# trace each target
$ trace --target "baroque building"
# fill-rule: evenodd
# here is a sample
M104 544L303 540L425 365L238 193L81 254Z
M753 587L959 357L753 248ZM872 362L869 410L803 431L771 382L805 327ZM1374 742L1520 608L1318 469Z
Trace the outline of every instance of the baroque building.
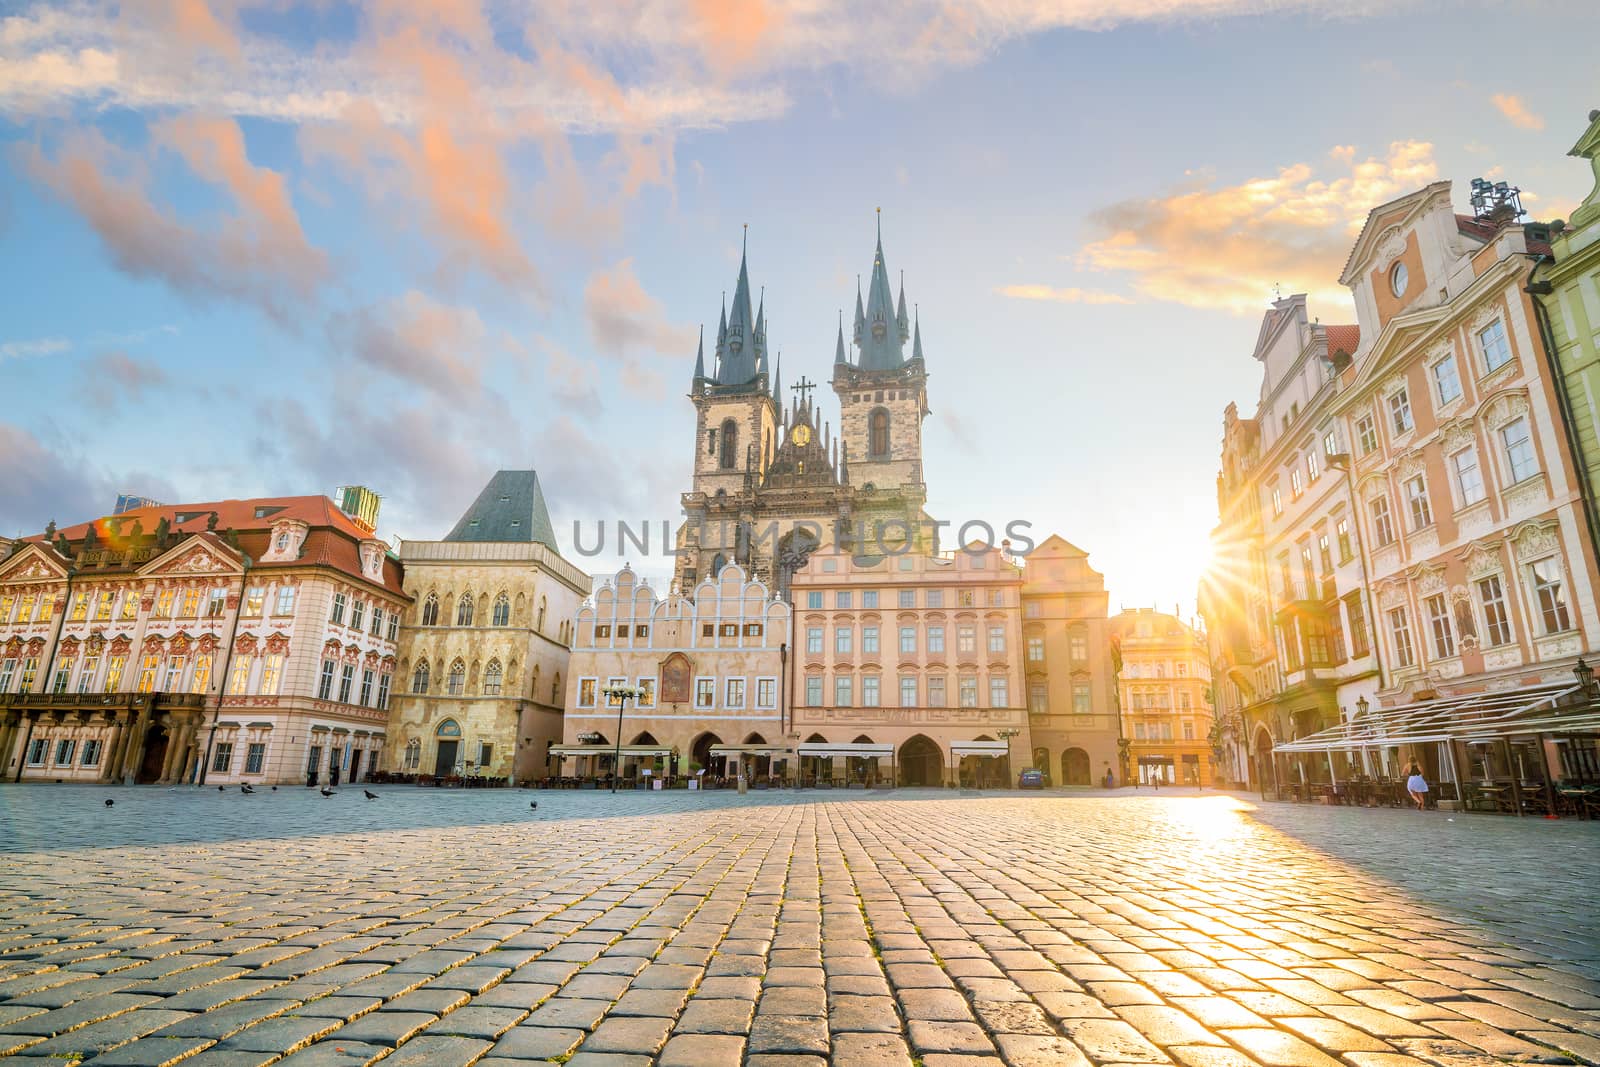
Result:
M1150 609L1127 609L1110 620L1121 658L1120 685L1123 728L1135 783L1210 786L1220 778L1212 764L1210 680L1209 652L1205 636L1176 617Z
M16 542L0 566L0 763L12 780L293 784L359 779L378 765L394 678L399 618L407 604L398 564L369 523L346 513L326 497L304 496L141 507Z
M909 317L902 283L897 305L891 291L880 231L865 302L858 291L849 351L841 321L836 343L831 384L841 410L839 434L821 416L811 395L816 386L803 375L794 386L795 399L785 406L780 367L769 351L764 296L753 304L746 256L742 255L731 308L723 308L709 372L702 339L690 388L696 419L692 488L681 497L685 523L679 533L675 588L688 592L729 563L738 563L749 576L786 595L789 576L821 545L859 554L881 554L908 545L921 552L936 547L937 539L924 509L926 494L922 463L922 423L929 412L920 326Z
M400 665L402 684L392 700L388 764L399 773L440 778L475 776L520 781L545 775L547 749L562 738L562 711L573 619L592 579L561 557L536 471L503 469L495 474L449 533L440 541L404 540L399 553L412 606L401 632Z

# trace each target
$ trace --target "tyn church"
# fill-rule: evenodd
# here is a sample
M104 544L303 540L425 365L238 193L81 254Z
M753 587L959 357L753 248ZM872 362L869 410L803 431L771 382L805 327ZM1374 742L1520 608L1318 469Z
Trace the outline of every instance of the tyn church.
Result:
M880 228L865 302L858 286L850 348L840 323L830 383L840 403L839 432L821 418L811 395L816 385L803 375L792 387L793 398L784 405L781 367L770 362L764 305L753 308L746 256L742 255L731 308L723 306L712 366L708 373L702 337L689 396L697 413L692 489L681 497L686 520L679 537L675 584L687 591L731 561L787 597L790 577L818 549L871 558L899 552L930 552L937 548L934 526L924 511L926 496L922 457L922 424L929 412L920 325L908 316L903 281L897 303L890 288Z

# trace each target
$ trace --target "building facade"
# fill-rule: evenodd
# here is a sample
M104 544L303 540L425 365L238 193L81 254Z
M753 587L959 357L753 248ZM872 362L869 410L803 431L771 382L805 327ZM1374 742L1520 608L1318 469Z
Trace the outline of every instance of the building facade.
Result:
M860 557L824 551L815 553L791 578L795 607L792 738L803 745L891 745L893 750L835 777L895 780L904 785L974 784L1003 786L1013 780L1012 768L1028 761L1034 748L1023 693L1021 625L1022 569L996 549L976 545L949 554Z
M309 496L142 507L15 543L0 567L0 760L11 780L296 784L361 779L379 763L394 678L399 619L407 604L398 563L367 526L344 514L326 497Z
M573 620L592 580L560 555L537 473L531 470L499 470L442 541L403 541L399 554L412 607L402 627L400 658L401 687L392 700L388 765L400 774L446 778L475 776L519 782L545 776L547 749L561 740L563 703Z
M1213 765L1210 659L1206 637L1175 616L1148 609L1129 609L1110 619L1110 627L1120 652L1120 690L1124 737L1128 740L1129 761L1137 784L1213 786L1223 777Z
M810 396L816 385L803 376L792 387L796 398L785 406L780 368L770 361L764 300L753 308L747 264L742 257L731 309L725 307L718 329L712 369L706 369L703 340L697 355L690 396L696 411L692 488L681 497L685 523L678 535L675 588L687 592L728 563L738 563L749 576L784 594L789 577L819 545L864 552L933 547L938 538L923 509L927 495L922 469L922 423L929 412L920 327L908 317L903 285L896 308L879 235L866 304L858 291L850 355L840 323L831 384L840 405L840 431L837 436Z
M1025 559L1021 591L1025 694L1031 740L1031 765L1047 773L1047 780L1057 785L1084 786L1101 783L1108 772L1121 781L1118 666L1107 618L1108 600L1103 576L1090 567L1087 553L1054 534L1035 547Z
M714 779L736 776L741 763L749 776L792 773L792 762L785 766L788 726L784 682L792 610L762 582L748 578L740 565L728 564L696 586L692 598L673 593L662 597L627 566L607 580L577 613L566 700L563 741L551 760L551 775L583 778L611 774L620 757L620 776L631 782L644 777ZM607 696L602 689L622 685L637 686L641 696L625 703Z

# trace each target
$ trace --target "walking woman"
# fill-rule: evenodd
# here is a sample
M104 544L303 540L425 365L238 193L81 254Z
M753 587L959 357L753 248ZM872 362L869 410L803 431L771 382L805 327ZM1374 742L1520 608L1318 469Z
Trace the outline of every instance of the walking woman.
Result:
M1418 762L1414 757L1408 769L1408 776L1406 787L1411 797L1416 804L1419 811L1426 810L1427 793L1429 788Z

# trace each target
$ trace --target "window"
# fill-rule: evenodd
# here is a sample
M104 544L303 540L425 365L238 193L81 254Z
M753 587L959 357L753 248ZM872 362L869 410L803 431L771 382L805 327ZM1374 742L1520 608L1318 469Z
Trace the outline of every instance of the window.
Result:
M862 629L862 653L867 654L877 654L879 650L879 628L874 626L867 626Z
M201 600L201 591L195 587L184 589L181 603L180 616L184 618L195 618L199 616Z
M917 679L913 676L902 676L899 680L899 706L903 708L913 708L917 706Z
M493 752L493 747L492 743L486 742L480 742L478 752L478 768L488 767L492 760Z
M1045 657L1044 639L1040 637L1027 637L1026 659L1031 662L1043 662Z
M1043 682L1032 682L1029 687L1029 699L1028 703L1030 714L1042 715L1048 714L1048 685Z
M876 675L864 675L862 679L862 707L880 707L880 677Z
M899 627L899 651L903 654L914 654L917 649L916 627L912 626Z
M869 448L869 458L879 459L888 458L890 446L890 424L888 412L880 407L874 410L870 417Z
M850 654L853 650L853 629L848 627L840 627L835 629L835 654Z
M115 598L115 594L109 592L100 594L96 598L94 614L96 621L109 621L112 616ZM9 605L0 604L0 623L4 623Z
M1526 417L1520 417L1501 429L1500 434L1505 447L1508 464L1513 484L1524 480L1538 473L1539 469L1530 436Z
M77 693L89 693L93 686L95 677L98 672L99 658L91 655L85 657L79 675ZM201 657L202 663L203 661L209 670L209 657ZM4 686L0 684L0 692L4 692Z
M263 768L265 747L265 743L250 743L247 748L244 774L260 774Z
M392 674L386 671L379 675L377 702L376 707L381 710L388 708Z
M1388 501L1386 497L1375 497L1370 502L1370 512L1375 542L1380 546L1385 546L1394 542L1395 536L1393 529Z
M822 702L823 680L820 676L812 675L806 677L806 706L811 707L820 707Z
M1392 294L1396 297L1403 297L1408 288L1408 268L1404 262L1397 262L1390 271L1389 280Z
M1570 629L1570 621L1560 569L1555 559L1551 557L1534 563L1530 568L1536 600L1542 618L1545 634L1553 634Z
M424 694L428 692L430 677L430 668L426 661L422 661L416 668L414 672L412 692L416 694Z
M384 612L375 602L372 606L372 619L370 629L371 636L380 638L383 626L383 620Z
M976 653L976 627L971 625L962 625L957 627L958 633L958 653L967 654Z
M1280 488L1274 484L1271 490L1271 499L1273 516L1281 516L1283 512L1283 508Z
M1392 429L1396 435L1407 433L1412 429L1414 424L1407 389L1402 389L1388 397L1388 403Z
M156 655L147 655L142 661L137 691L141 693L150 693L155 690L156 678L160 663L160 657ZM26 663L20 692L28 692L31 676ZM31 660L27 663L37 662Z
M1455 656L1455 640L1448 605L1444 594L1437 594L1425 599L1424 606L1428 617L1430 634L1432 639L1435 658L1449 658Z
M386 633L386 639L391 642L397 641L397 637L399 621L399 615L398 611L391 611L388 615Z
M182 673L185 663L185 657L177 655L168 657L161 687L162 692L178 692Z
M122 677L126 663L126 656L114 656L109 659L106 677L102 688L102 692L113 693L119 691Z
M911 609L915 607L916 590L908 589L898 590L898 607L901 609Z
M1406 481L1404 487L1412 530L1420 530L1432 525L1431 508L1429 504L1424 476L1419 474Z
M696 679L696 688L695 707L702 709L708 709L714 707L715 695L715 679L707 678Z
M1191 741L1195 739L1194 734L1194 724L1186 720L1182 725L1182 735L1184 740Z
M502 592L497 598L494 604L492 614L492 625L496 627L504 627L509 625L510 603L508 596Z
M720 468L726 470L734 469L735 465L737 449L737 425L731 418L723 422L721 429L721 447L719 461Z
M595 626L595 637L597 640L610 638L612 634L612 628L610 624L600 624ZM711 625L707 624L705 628L708 631L712 629ZM711 632L707 632L704 636L713 636Z
M772 709L777 707L777 680L773 678L759 678L757 682L757 707L761 709Z
M355 630L359 631L364 627L366 605L365 601L358 599L351 602L350 627Z
M452 663L447 677L446 688L447 695L458 696L464 694L465 684L465 666L462 660L458 659ZM347 690L347 685L343 679L341 685L342 692ZM346 680L351 668L345 667Z
M931 654L943 654L945 650L945 632L943 626L928 626L927 631L927 651Z
M1069 656L1075 662L1082 662L1088 660L1088 644L1086 635L1079 633L1075 633L1069 636Z
M1335 533L1338 545L1340 563L1347 562L1351 557L1352 551L1348 518L1341 518L1336 522Z
M539 632L544 632L547 609L547 597L541 596L539 602L535 630Z
M97 739L86 739L83 744L80 765L86 767L99 765L102 752L102 742Z
M483 694L490 696L497 696L501 694L503 679L503 670L499 659L494 659L489 662L483 677Z
M1009 706L1008 679L1003 675L997 676L991 675L989 681L989 707L994 708L1004 708Z
M978 703L978 685L976 676L960 676L958 681L959 689L959 702L961 707L976 707Z
M1331 572L1333 564L1330 540L1326 533L1321 533L1318 538L1318 548L1320 567L1320 573L1325 576Z
M48 742L41 738L35 738L29 742L26 760L28 765L38 766L43 764L48 753Z
M1375 427L1375 421L1372 415L1368 414L1363 416L1357 420L1356 427L1359 448L1363 456L1369 454L1377 448L1377 437Z
M1304 491L1300 467L1296 466L1290 473L1290 477L1291 495L1293 499L1298 499L1302 496Z
M321 763L321 759L323 748L319 744L308 747L307 774L315 773L319 770Z
M806 633L806 650L808 654L821 654L823 650L823 627L808 627Z
M1348 622L1352 655L1361 658L1369 653L1368 633L1363 604L1359 592L1353 592L1344 598Z
M1511 355L1506 334L1502 320L1497 319L1477 333L1478 341L1483 355L1486 372L1494 371L1511 360Z
M823 595L821 591L808 591L807 596L807 608L813 610L820 610L823 606Z
M474 609L473 599L470 593L463 593L458 602L456 617L456 625L464 627L473 625Z
M1302 568L1302 575L1305 585L1304 595L1308 598L1314 597L1313 583L1314 575L1311 546L1308 542L1300 545L1300 557Z
M55 763L59 765L70 765L77 745L73 739L59 739L56 746Z
M836 592L836 608L841 609L850 609L853 605L852 592L847 590Z
M316 699L327 700L331 698L336 670L336 662L330 659L322 662ZM413 690L419 693L426 691L426 686L428 671L427 664L423 663L417 669L418 687Z
M214 588L209 591L206 609L206 618L219 618L223 615L226 604L226 590L221 588ZM109 617L109 598L105 598L106 617Z
M1320 476L1320 472L1319 461L1317 453L1313 450L1307 455L1307 470L1310 483L1318 480Z
M577 703L579 707L595 707L598 687L598 680L594 678L580 678Z
M935 609L944 607L944 591L941 589L930 589L925 592L926 607Z
M971 607L975 606L975 595L974 590L968 589L957 590L957 607ZM979 566L982 557L973 557L973 567Z
M83 621L87 619L89 612L89 594L81 591L74 596L69 616L69 621Z
M228 742L217 743L213 754L212 771L225 773L230 770L232 758L233 744Z
M1322 439L1322 448L1324 456L1338 454L1340 451L1337 428L1326 431Z
M175 590L165 589L158 592L154 612L155 617L166 619L173 617L176 594ZM25 607L29 606L26 602L25 597Z
M1453 454L1450 458L1451 467L1462 506L1473 504L1485 498L1484 484L1479 467L1475 448L1469 446Z
M1437 398L1440 405L1446 405L1461 397L1462 393L1454 357L1450 356L1431 366Z
M835 676L835 683L834 704L839 707L850 707L854 705L852 677L846 675Z
M421 618L421 626L432 626L437 625L439 605L436 594L430 593L423 604Z
M988 627L988 652L993 653L1004 653L1006 648L1004 626L997 625Z
M1491 647L1510 643L1511 631L1500 575L1492 575L1477 581L1477 586L1482 611L1486 644Z
M726 680L725 698L725 706L730 709L742 709L745 705L745 678L730 678Z
M1092 693L1090 685L1086 683L1078 683L1073 686L1073 711L1075 715L1085 716L1092 713Z
M947 706L946 693L946 678L942 675L936 675L928 677L927 688L927 698L928 706L932 708L943 708Z
M346 593L336 592L333 597L330 618L331 623L343 625L347 600Z
M71 660L62 660L57 668L51 688L51 693L65 693L68 688L71 670Z
M1388 615L1394 647L1395 665L1403 668L1412 666L1415 660L1406 608L1398 607L1389 610Z
M879 595L877 590L867 590L863 591L862 602L863 609L877 609L879 606Z

